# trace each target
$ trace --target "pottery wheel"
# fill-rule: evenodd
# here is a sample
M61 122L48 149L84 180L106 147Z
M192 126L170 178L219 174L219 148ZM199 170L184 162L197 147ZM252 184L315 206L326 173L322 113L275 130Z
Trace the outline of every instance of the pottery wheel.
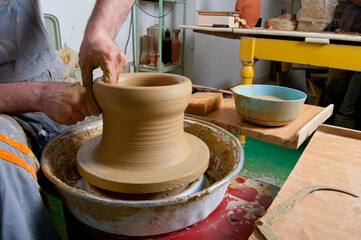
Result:
M100 188L112 191L126 193L152 193L165 191L179 187L189 183L200 177L207 170L210 155L207 145L200 139L190 134L185 133L185 137L193 150L190 155L186 157L185 161L176 166L162 169L157 168L145 170L136 168L130 168L104 165L95 160L94 152L101 139L101 135L93 138L88 141L81 146L77 154L78 164L78 171L86 181Z

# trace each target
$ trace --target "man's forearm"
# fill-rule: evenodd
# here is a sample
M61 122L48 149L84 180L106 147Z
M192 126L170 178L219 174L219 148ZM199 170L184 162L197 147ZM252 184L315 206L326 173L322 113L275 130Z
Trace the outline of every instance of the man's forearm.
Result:
M17 82L13 83L0 83L0 113L5 114L17 114L26 112L41 111L41 107L40 100L42 90L45 86L44 83L38 82Z
M94 99L91 90L77 83L73 84L64 82L17 82L13 83L0 83L0 113L4 114L13 115L28 112L43 112L51 119L61 124L71 125L83 120L86 116L95 115L99 115L101 112Z
M93 11L88 23L85 31L85 35L90 34L98 33L107 34L113 39L115 38L118 31L121 25L124 21L128 14L135 0L97 0Z

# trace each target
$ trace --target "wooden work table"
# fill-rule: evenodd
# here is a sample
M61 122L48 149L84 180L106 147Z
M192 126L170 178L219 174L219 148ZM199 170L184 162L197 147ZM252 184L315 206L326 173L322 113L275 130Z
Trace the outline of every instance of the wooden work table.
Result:
M297 118L293 121L285 126L279 127L270 127L255 125L241 120L242 119L236 110L234 100L233 98L226 98L217 110L205 116L199 116L187 114L186 115L207 121L217 125L233 133L260 140L266 142L278 145L292 149L296 149L316 130L319 125L323 123L331 116L333 109L333 104L325 108L306 104L304 104ZM210 90L215 90L217 89L194 85L193 87L200 89L204 88ZM231 95L231 92L222 90L222 92Z
M327 125L321 125L315 133L296 165L275 199L267 211L268 213L277 207L286 200L292 197L302 189L315 185L325 185L339 188L350 191L356 195L361 196L361 182L360 178L361 170L361 132ZM342 193L335 191L324 190L310 193L300 200L291 208L287 211L282 210L283 215L270 225L269 229L280 239L359 239L361 234L361 198ZM252 236L252 239L264 239L255 231Z

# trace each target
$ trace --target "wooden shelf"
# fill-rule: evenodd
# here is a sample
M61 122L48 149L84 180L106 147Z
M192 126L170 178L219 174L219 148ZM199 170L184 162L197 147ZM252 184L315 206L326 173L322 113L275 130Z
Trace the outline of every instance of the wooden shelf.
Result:
M265 127L251 124L243 121L236 111L233 98L228 99L224 99L219 109L206 116L199 116L187 114L185 115L189 116L207 121L217 125L233 133L256 139L278 145L292 149L297 149L317 128L320 125L331 116L333 109L333 105L329 105L328 107L324 108L316 106L304 104L297 118L286 126L278 127Z
M174 4L179 3L183 4L183 17L182 22L184 26L186 23L186 18L187 0L136 0L135 5L135 66L135 72L158 72L162 73L169 72L180 69L182 75L184 75L184 55L186 38L185 31L179 34L180 40L182 44L181 47L181 57L180 55L181 64L177 65L173 65L169 64L163 67L151 68L141 66L140 61L140 32L139 28L140 24L146 24L145 22L140 23L139 18L140 13L139 10L140 8L142 10L138 3L143 2L147 2L151 3L158 4L158 16L164 16L170 12L165 13L164 8L164 3ZM162 64L162 40L164 36L165 17L159 17L158 20L158 62Z
M172 71L178 69L182 69L183 67L183 65L182 64L178 65L167 64L160 68L156 68L144 67L141 65L139 67L139 72L161 72L163 73Z

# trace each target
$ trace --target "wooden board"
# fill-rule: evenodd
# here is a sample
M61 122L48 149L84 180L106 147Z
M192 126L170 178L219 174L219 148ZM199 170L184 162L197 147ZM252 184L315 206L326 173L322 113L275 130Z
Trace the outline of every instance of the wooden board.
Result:
M239 17L240 13L238 12L228 12L212 11L197 11L199 15L217 16L235 16Z
M234 98L223 99L223 106L217 110L204 117L192 115L186 115L205 120L215 124L233 133L249 137L293 149L297 149L316 129L321 124L331 116L333 108L333 104L326 108L304 104L297 118L286 126L278 127L265 127L251 124L243 121L236 111L235 107Z
M337 41L342 41L351 42L357 45L361 45L361 34L351 34L328 32L314 32L292 31L279 30L259 29L254 29L232 28L220 28L206 27L190 25L179 25L179 28L190 29L203 33L207 34L212 34L218 32L218 34L225 33L224 37L235 38L239 39L240 37L245 36L264 37L269 36L269 38L276 37L287 38L322 39L327 39ZM233 35L228 35L230 31Z
M233 31L233 29L231 28L223 28L213 27L197 26L181 25L179 25L179 28L188 29L205 31L214 32L223 32L232 33Z
M311 185L329 185L348 190L361 196L361 132L327 125L322 125L317 130L295 167L268 210L273 209L300 190ZM271 225L271 230L281 239L359 239L361 235L361 198L355 198L338 192L328 191L318 191L308 195L289 210Z
M347 34L343 33L325 32L315 32L293 31L278 30L258 29L235 29L232 31L236 34L253 35L258 35L279 36L290 37L311 38L316 38L333 40L342 41L349 41L361 44L361 35L359 34Z

